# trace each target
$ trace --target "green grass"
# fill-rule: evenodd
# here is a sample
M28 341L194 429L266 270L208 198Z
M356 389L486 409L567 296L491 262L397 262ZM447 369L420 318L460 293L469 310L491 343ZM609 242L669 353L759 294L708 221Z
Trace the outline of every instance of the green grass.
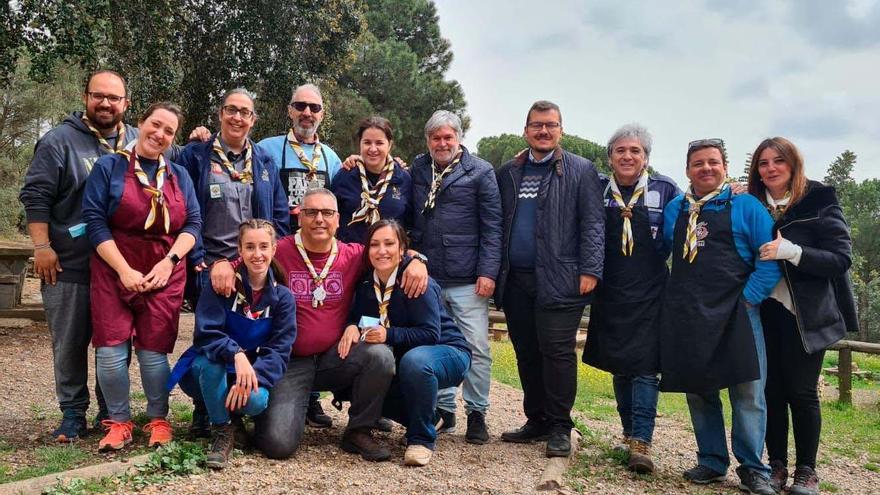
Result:
M170 405L170 410L171 414L175 421L179 422L188 423L192 420L193 406L189 404L182 402L171 402Z
M72 444L70 445L38 447L35 451L36 461L34 465L28 466L13 473L8 466L0 466L0 484L68 470L73 468L90 458L89 454Z
M829 493L835 493L839 492L839 488L832 483L825 481L820 481L819 486L820 492Z

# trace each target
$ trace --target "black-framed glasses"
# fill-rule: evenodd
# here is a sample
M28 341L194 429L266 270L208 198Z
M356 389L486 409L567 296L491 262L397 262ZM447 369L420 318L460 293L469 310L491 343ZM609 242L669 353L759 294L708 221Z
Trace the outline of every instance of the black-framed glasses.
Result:
M334 216L337 212L336 210L332 209L303 208L302 208L301 213L307 217L311 218L315 218L320 213L323 217L328 218Z
M539 131L546 127L548 131L555 130L561 127L561 123L557 122L531 122L527 123L527 127L532 130Z
M308 108L313 113L319 113L323 108L321 104L313 103L309 103L301 101L294 101L289 105L296 110L301 112Z
M96 103L100 103L106 99L109 103L113 104L117 104L125 100L125 96L121 96L96 92L88 92L86 93L92 101Z
M701 148L710 147L716 147L722 149L726 148L723 139L717 138L709 138L707 139L702 139L696 140L689 142L688 147L688 151L690 151Z
M251 117L251 116L255 115L255 112L249 109L245 108L240 108L233 105L226 105L221 108L225 116L233 116L237 114L246 119Z

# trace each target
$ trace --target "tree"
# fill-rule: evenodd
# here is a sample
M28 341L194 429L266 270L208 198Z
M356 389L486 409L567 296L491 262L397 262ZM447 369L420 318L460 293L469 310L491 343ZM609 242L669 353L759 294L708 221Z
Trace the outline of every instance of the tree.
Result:
M855 184L852 174L858 157L850 150L846 150L836 158L828 168L824 181L828 185L834 186L840 195L845 195L850 187Z
M12 9L12 2L7 1L0 3L0 87L5 86L15 72L16 68L15 66L19 53L24 41L23 36L22 25L19 18L19 12Z
M522 136L511 134L503 134L498 136L484 137L477 144L477 154L492 164L497 169L527 147L527 143ZM606 147L575 135L565 135L560 139L560 144L565 150L591 160L602 174L611 174L607 164L607 154Z

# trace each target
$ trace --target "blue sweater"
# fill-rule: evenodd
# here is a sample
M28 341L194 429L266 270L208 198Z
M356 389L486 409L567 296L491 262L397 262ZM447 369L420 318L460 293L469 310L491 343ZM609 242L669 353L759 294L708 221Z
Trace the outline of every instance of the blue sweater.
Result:
M769 296L781 277L781 273L776 261L759 261L759 246L773 240L772 234L773 220L761 202L749 194L732 195L729 186L718 196L702 207L706 211L721 211L730 206L731 225L736 250L747 265L754 266L754 270L750 275L742 293L749 304L756 305ZM687 202L682 194L673 199L664 210L663 238L667 249L672 250L675 223L680 214L687 214ZM668 287L667 290L675 290L675 287Z
M337 239L344 242L355 242L364 244L367 228L366 222L360 222L349 226L353 213L360 208L362 187L358 167L350 170L340 170L333 179L330 189L336 196L339 204L340 217L339 226L336 235ZM395 219L405 227L409 227L411 223L410 198L412 191L412 182L409 173L395 163L392 177L385 194L379 204L380 217Z

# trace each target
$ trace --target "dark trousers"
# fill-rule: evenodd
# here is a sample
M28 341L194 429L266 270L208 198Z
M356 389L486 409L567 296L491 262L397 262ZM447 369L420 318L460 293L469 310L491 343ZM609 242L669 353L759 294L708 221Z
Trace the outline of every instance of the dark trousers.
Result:
M788 466L788 437L789 423L788 416L790 408L796 453L796 465L815 467L821 429L821 412L817 387L825 351L807 354L797 329L795 317L778 302L768 298L761 306L761 314L767 350L768 375L765 390L767 409L767 425L766 444L770 461L781 461Z
M524 412L530 422L549 425L552 429L569 429L574 426L570 414L576 396L577 384L577 359L575 348L577 329L583 313L583 306L571 308L551 309L539 307L536 298L536 282L534 273L512 271L507 282L503 302L503 308L517 359L518 370L524 394Z

